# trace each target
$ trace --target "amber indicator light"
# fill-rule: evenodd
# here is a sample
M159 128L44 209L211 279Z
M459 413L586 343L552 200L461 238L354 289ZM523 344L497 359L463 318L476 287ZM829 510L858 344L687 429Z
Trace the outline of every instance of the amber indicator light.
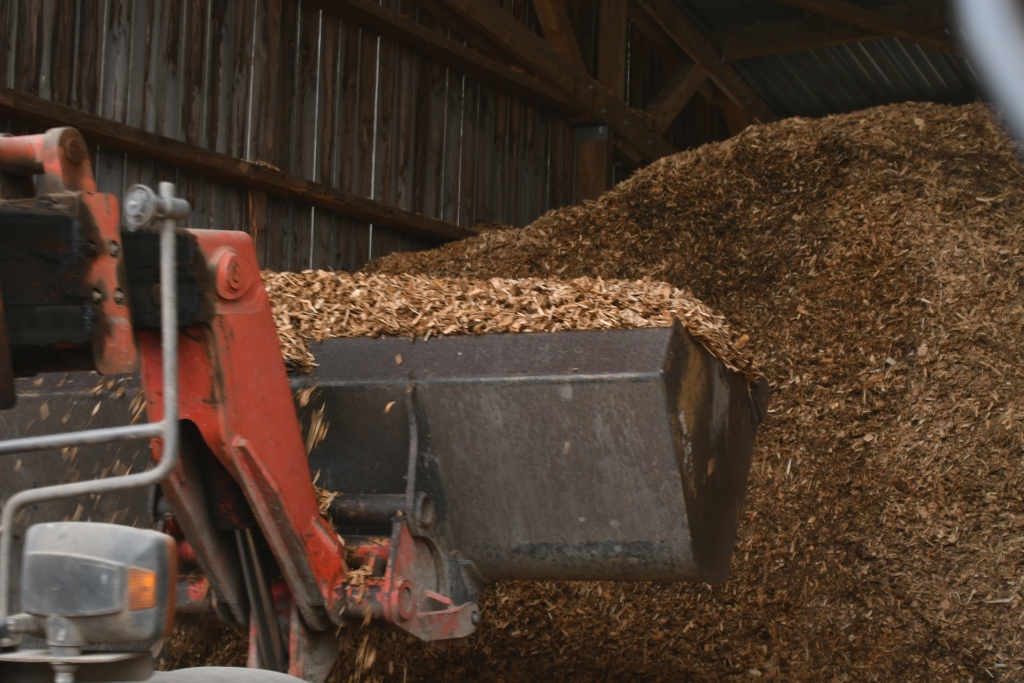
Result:
M157 603L157 574L153 571L129 566L128 573L128 611L135 611L154 608Z

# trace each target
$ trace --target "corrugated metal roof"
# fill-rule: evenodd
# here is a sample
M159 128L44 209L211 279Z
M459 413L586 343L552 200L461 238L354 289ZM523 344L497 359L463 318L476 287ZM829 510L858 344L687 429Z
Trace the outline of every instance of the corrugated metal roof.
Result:
M735 67L780 116L819 116L903 101L929 101L960 104L978 99L980 90L977 76L967 60L895 39L883 39L732 62ZM674 0L698 28L708 34L810 17L808 13L767 0ZM890 0L846 0L865 7L877 7L894 3Z

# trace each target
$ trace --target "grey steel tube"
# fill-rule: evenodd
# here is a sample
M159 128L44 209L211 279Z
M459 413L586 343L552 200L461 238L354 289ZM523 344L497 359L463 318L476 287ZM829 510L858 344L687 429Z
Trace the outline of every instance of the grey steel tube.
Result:
M6 455L77 446L136 440L161 436L164 432L162 423L147 423L145 424L106 428L62 434L22 438L0 441L0 455Z
M154 485L162 481L177 466L179 433L178 376L178 344L176 264L176 220L188 215L189 203L174 197L174 184L163 182L159 185L160 200L146 207L140 203L153 200L152 190L138 186L131 188L126 206L129 221L138 216L161 218L160 257L162 357L163 364L164 416L162 422L139 426L153 428L163 439L163 455L157 466L139 474L38 488L17 493L4 504L0 521L0 619L9 613L9 580L14 517L19 510L30 504L79 496ZM24 440L34 449L90 443L95 443L89 431ZM136 425L119 429L130 438L142 438ZM115 430L104 430L109 440ZM68 441L77 436L77 441ZM45 442L50 445L38 446Z
M1003 107L1018 139L1024 141L1024 86L1021 81L1021 76L1024 72L1024 10L1018 0L956 0L957 12L968 39L968 47L970 55L980 68L985 84L990 88L997 103Z
M385 526L390 525L392 518L400 511L404 511L406 504L406 494L342 494L330 502L329 513L335 523L341 525L362 525Z

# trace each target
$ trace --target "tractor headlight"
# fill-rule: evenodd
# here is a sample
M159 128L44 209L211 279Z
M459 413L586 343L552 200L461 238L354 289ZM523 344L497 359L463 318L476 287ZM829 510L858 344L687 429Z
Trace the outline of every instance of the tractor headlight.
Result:
M158 639L168 635L173 624L177 557L174 539L162 533L117 525L82 522L37 524L28 530L24 547L21 589L21 609L46 623L47 641L52 646L80 647L91 644L125 644Z

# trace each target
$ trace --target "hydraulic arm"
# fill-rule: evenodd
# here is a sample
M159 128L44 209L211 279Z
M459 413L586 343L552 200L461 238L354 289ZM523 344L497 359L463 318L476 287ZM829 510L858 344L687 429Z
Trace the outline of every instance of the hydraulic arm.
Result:
M476 603L483 586L498 580L637 580L722 582L728 573L756 430L764 415L767 388L732 371L691 338L679 323L664 329L444 338L427 342L402 339L336 339L313 345L318 365L312 373L288 373L251 238L241 231L174 228L189 208L165 185L158 194L141 185L127 191L123 224L116 197L96 191L84 142L73 129L55 129L43 135L0 139L0 403L12 444L0 441L0 453L74 446L77 469L111 470L103 441L151 438L149 448L130 442L116 456L141 468L155 460L161 485L128 520L157 525L174 539L181 572L167 598L181 612L208 612L250 629L250 664L322 681L337 654L336 634L343 625L376 619L428 641L456 640L471 635L482 617ZM53 602L35 600L25 575L70 531L62 526L33 534L21 567L20 593L3 588L8 644L59 617L85 628L82 614L56 615ZM62 481L67 453L52 451L23 461L0 456L0 499L8 499L2 543L13 547L13 502L30 483ZM93 389L88 380L16 379L54 371L140 378L149 423L130 425L135 417L128 399L97 402L116 382ZM68 430L100 423L111 427L88 436L47 433L57 418ZM302 426L318 420L330 426L323 438L304 440ZM119 480L108 477L50 497L67 498ZM49 639L52 666L82 666L56 653ZM0 651L0 672L4 661L26 662L24 654ZM25 178L40 174L43 191L37 195ZM26 512L31 521L47 521L43 510ZM114 555L102 561L115 568L128 560Z

